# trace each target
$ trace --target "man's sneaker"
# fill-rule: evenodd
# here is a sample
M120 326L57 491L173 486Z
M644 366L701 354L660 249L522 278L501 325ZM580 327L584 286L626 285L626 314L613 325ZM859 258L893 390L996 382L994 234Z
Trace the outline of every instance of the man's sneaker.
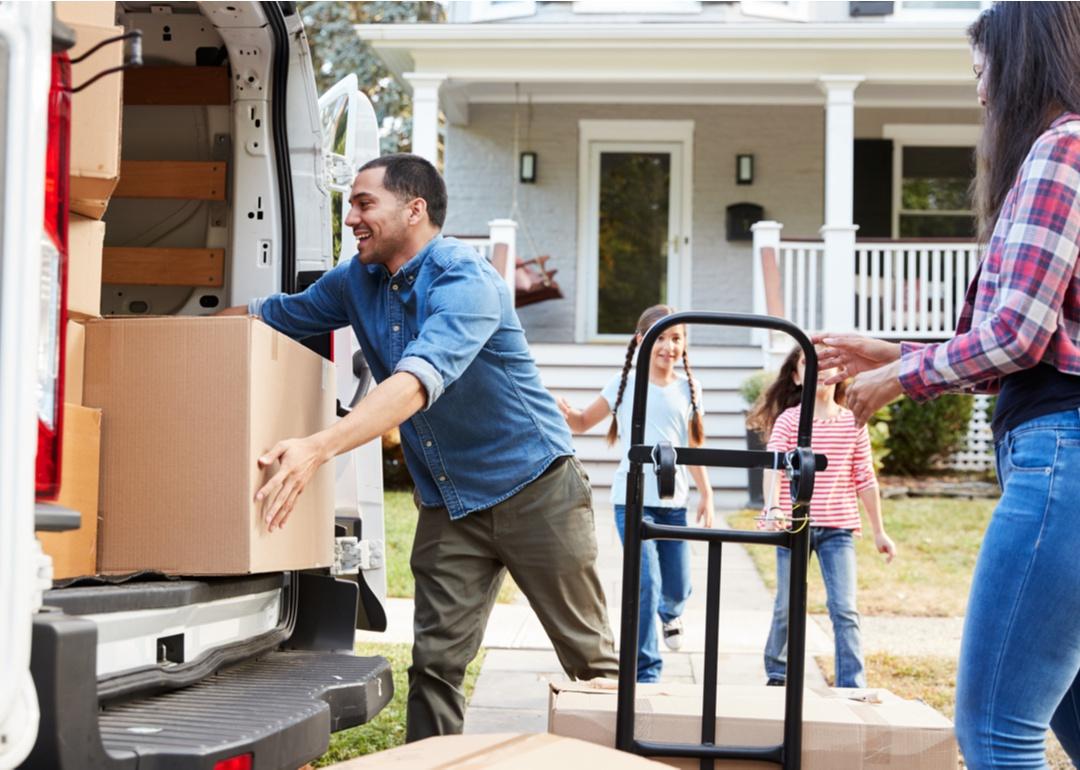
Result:
M662 629L663 639L666 646L671 650L676 651L682 648L684 637L684 628L681 618L676 618L669 622L663 623Z

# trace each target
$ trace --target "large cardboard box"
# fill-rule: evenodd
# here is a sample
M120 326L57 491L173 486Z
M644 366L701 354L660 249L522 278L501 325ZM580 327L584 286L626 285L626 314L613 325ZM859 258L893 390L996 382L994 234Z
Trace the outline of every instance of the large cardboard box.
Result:
M107 416L102 436L101 529L99 540L99 569L107 574L149 570L188 575L243 574L329 566L333 555L334 496L332 464L323 465L306 487L284 529L268 532L253 496L278 467L259 470L256 459L282 439L307 436L328 426L335 415L335 381L331 363L256 319L245 317L125 318L90 319L86 325L84 403L104 409Z
M664 765L644 758L578 740L546 734L471 734L435 737L331 766L336 770L371 770L378 767L393 770L474 770L481 768L492 770L542 770L582 768L597 770L663 770Z
M64 398L67 403L81 406L83 401L84 366L85 350L85 327L77 321L69 320L66 325L65 336L65 359Z
M959 756L951 722L925 704L900 698L884 690L837 690L805 691L802 766L806 770L860 770L867 767L898 770L956 770ZM785 688L722 686L718 688L716 731L716 745L777 745L782 739ZM700 744L701 687L682 684L637 685L636 696L635 739ZM614 746L617 689L586 683L554 683L550 685L549 732ZM717 762L717 770L760 770L760 762ZM698 760L656 759L675 767L697 769Z
M120 141L123 76L118 72L101 79L71 97L70 207L72 211L94 219L101 219L118 181L120 164ZM120 66L123 59L123 43L108 44L86 60L72 67L73 86L78 87L103 70ZM73 59L104 40L124 33L124 27L71 24L76 36L76 44L70 53Z
M66 403L64 407L61 467L61 484L57 504L82 514L80 529L66 532L42 532L38 534L44 550L53 560L53 579L59 580L95 574L96 569L98 522L99 457L102 411Z
M60 0L54 3L55 15L59 20L67 24L92 25L102 27L116 25L116 15L115 2L72 0Z
M105 230L104 222L72 214L69 223L68 250L68 272L67 305L69 315L74 318L85 319L100 315L103 245Z

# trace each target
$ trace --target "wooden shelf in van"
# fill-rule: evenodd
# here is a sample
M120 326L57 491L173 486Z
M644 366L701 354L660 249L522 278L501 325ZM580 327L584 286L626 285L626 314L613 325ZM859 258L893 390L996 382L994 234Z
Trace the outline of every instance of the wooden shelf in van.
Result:
M221 287L224 283L224 249L200 248L114 247L105 247L103 251L102 272L102 282L120 284L207 287Z
M123 97L125 105L149 105L172 106L199 105L230 105L230 84L227 68L219 66L167 66L147 67L128 69L124 72Z
M113 197L123 198L207 200L226 200L226 163L214 161L145 161L123 160L121 164L120 178Z

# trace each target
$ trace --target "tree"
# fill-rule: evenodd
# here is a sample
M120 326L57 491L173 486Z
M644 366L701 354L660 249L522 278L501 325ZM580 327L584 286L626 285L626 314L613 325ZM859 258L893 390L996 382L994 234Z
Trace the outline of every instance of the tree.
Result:
M410 95L386 67L368 42L361 40L353 25L365 23L437 23L445 21L443 7L436 2L333 2L321 0L316 2L299 2L298 7L304 23L312 55L318 89L320 94L349 73L357 74L360 88L372 102L380 125L381 150L385 153L407 151L410 147L412 108Z

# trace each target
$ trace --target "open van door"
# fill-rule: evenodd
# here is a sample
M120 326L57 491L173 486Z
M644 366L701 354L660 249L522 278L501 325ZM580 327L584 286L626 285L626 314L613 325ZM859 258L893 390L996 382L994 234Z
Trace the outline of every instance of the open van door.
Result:
M336 518L349 540L343 541L343 553L352 547L351 537L356 537L355 551L350 552L343 570L357 571L362 604L358 626L373 630L385 630L386 579L384 549L383 489L381 440L377 439L336 459ZM332 87L319 100L326 177L324 182L331 195L334 263L352 258L355 252L354 236L344 222L349 206L349 194L357 168L379 155L379 137L377 119L371 103L359 89L356 74L350 74ZM353 331L346 327L335 332L333 344L339 397L344 409L356 404L372 385L372 379Z

